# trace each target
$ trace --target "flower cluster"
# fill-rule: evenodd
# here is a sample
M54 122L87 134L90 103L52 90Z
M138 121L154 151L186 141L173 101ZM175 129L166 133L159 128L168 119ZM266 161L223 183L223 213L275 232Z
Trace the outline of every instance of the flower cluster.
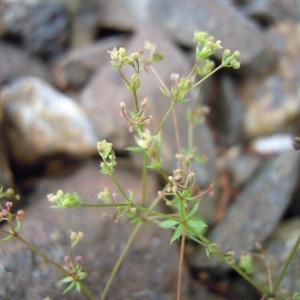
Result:
M79 207L82 205L82 201L78 194L72 193L65 193L61 190L59 190L55 193L57 194L51 194L47 195L48 201L53 205L50 207L55 208L70 208Z
M99 142L98 141L97 146L98 152L101 158L102 158L102 162L100 164L100 168L102 173L110 176L114 173L116 165L116 159L115 154L113 150L113 145L105 140L103 140Z
M179 75L180 74L172 74L171 77L173 84L172 89L171 87L172 98L175 103L182 103L187 101L188 100L186 97L186 96L191 89L192 87L192 83L193 83L191 78L182 76L181 78Z
M196 46L196 61L209 58L210 56L214 54L217 50L222 48L220 40L214 40L216 39L212 36L208 36L207 32L196 31L194 35L194 39L197 45Z
M232 54L231 51L228 49L226 49L223 54L222 61L223 68L224 67L228 68L239 69L240 67L240 63L238 60L240 56L240 52L238 51L234 51Z

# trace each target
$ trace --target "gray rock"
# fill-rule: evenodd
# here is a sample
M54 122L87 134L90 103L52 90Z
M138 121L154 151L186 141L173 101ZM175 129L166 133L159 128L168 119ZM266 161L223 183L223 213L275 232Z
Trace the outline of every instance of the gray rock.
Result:
M242 7L243 11L249 16L256 19L263 24L282 21L285 20L287 21L290 20L300 21L300 4L298 0L284 0L286 1L278 0L255 0L253 1L247 1L246 5Z
M281 53L281 57L278 65L274 72L268 75L260 77L249 77L240 83L237 92L242 100L245 101L246 109L245 117L243 126L244 126L245 135L249 138L270 134L284 130L297 122L300 116L299 84L300 74L300 65L298 57L300 46L300 28L299 24L293 23L281 23L272 28L269 34L277 48Z
M297 182L299 166L299 154L295 152L286 152L273 159L253 181L247 185L229 209L227 214L224 219L214 227L208 238L215 243L219 244L224 251L235 251L238 255L243 251L249 251L253 250L257 241L262 242L271 234L285 211L290 202L292 194ZM209 260L205 259L202 252L198 252L196 256L191 259L194 264L203 267L213 267L217 271L223 270L219 261L213 259Z
M163 25L176 40L185 45L194 47L192 36L195 30L199 30L206 31L222 41L225 47L234 50L239 50L241 54L242 65L249 70L257 72L262 72L268 69L274 64L276 55L267 39L251 21L245 17L229 3L221 0L204 0L174 1L167 0L161 1L140 1L138 5L133 1L125 1L116 0L112 1L101 1L99 21L105 26L117 28L136 29L139 25L145 21Z
M99 296L117 259L121 252L133 227L125 217L115 223L112 217L113 210L85 209L72 209L66 210L50 209L46 197L47 193L52 193L59 189L66 191L75 191L87 202L97 203L96 194L106 186L116 192L109 177L100 174L97 162L93 162L83 166L80 170L70 177L51 180L41 182L35 195L31 197L32 204L25 212L25 222L22 232L22 236L34 243L57 262L63 264L63 258L68 252L70 230L83 231L85 236L82 242L76 249L76 255L83 255L83 269L89 273L86 282L96 296ZM173 300L176 293L176 283L178 256L176 247L170 244L170 233L154 225L145 226L137 237L121 270L115 279L109 294L109 299L120 300L128 299L163 300ZM61 279L60 275L42 260L29 252L19 242L13 241L0 246L0 275L1 281L0 298L4 300L17 299L43 299L48 296L52 299L83 299L83 296L77 293L73 293L62 296L63 287L57 283ZM135 190L137 198L140 194L140 173L125 165L120 161L117 176L124 187ZM157 185L156 180L149 176L148 201L156 197ZM183 295L184 299L190 299L185 291Z
M2 92L1 105L3 107L5 131L11 152L14 158L21 163L28 164L34 163L42 157L61 153L77 157L84 157L96 153L96 144L97 140L92 126L87 118L76 103L70 98L58 92L44 82L39 79L31 77L27 77L17 81Z
M0 46L0 85L5 83L10 82L18 78L23 76L28 75L39 77L47 81L50 81L50 76L44 64L40 62L32 57L26 52L11 46L1 41Z
M106 52L114 47L125 46L125 38L120 36L118 37L113 37L104 39L94 44L87 46L83 48L72 50L68 53L63 56L54 66L55 80L57 85L63 88L73 88L78 89L85 85L94 73L102 67L109 59L109 54Z
M280 224L274 233L263 247L263 253L267 260L255 259L255 265L256 271L254 275L256 280L268 284L268 280L266 270L266 260L269 266L273 284L278 277L282 268L288 257L299 235L300 221L299 217ZM295 258L292 262L284 279L280 287L281 290L288 292L291 294L295 292L299 292L300 280L300 255L299 251Z
M57 1L45 2L36 0L32 1L28 0L19 2L4 0L2 4L2 9L0 13L0 35L10 35L19 38L24 45L29 51L40 55L47 58L54 56L62 52L67 45L70 34L70 20L65 7Z
M119 116L119 102L125 102L128 107L132 107L132 96L126 88L119 75L110 65L106 65L97 72L91 82L84 90L81 96L81 104L93 122L99 136L103 136L112 141L116 148L122 150L133 143L133 137L128 130L128 126L124 118ZM181 74L188 74L189 70L189 65L186 58L182 54L168 39L159 28L143 28L139 33L134 36L129 46L129 52L137 51L143 47L145 39L158 45L158 51L165 55L165 59L157 64L156 68L162 79L166 84L170 86L170 75L175 72ZM216 149L209 129L204 124L195 129L195 146L198 148L198 152L206 156L208 162L203 166L197 167L197 175L199 183L206 185L211 182L216 173ZM139 91L139 96L142 100L146 96L149 101L149 112L153 117L152 126L153 132L157 129L160 121L170 105L170 100L163 96L159 88L159 84L152 74L149 72L141 77L142 85ZM161 154L163 159L165 169L171 173L175 165L174 156L178 151L175 141L175 133L171 116L167 122L162 134L163 142ZM193 102L178 105L177 110L177 114L178 124L182 145L186 145L187 135L186 108L193 107Z

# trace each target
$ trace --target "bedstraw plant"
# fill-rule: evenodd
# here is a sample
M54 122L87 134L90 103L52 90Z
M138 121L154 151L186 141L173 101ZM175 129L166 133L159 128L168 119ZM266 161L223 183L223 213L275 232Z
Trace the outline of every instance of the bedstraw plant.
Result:
M200 244L205 250L208 259L214 256L219 258L225 262L259 292L263 299L281 299L279 288L287 270L298 250L300 242L299 237L274 285L267 285L255 282L252 276L255 271L253 267L252 257L249 253L237 258L233 252L224 253L221 249L221 245L216 244L205 236L207 225L199 214L199 206L204 195L213 193L213 184L199 192L195 179L194 162L203 163L200 155L194 145L195 127L202 122L205 116L209 112L208 108L195 103L193 110L187 110L188 133L188 144L183 147L179 135L175 108L185 102L192 101L191 92L201 86L205 80L220 70L226 68L238 69L240 65L238 51L224 50L221 62L217 67L211 57L218 51L222 51L222 46L220 41L204 32L196 32L194 36L195 46L195 63L189 74L170 74L171 86L163 82L154 65L162 59L163 55L158 52L156 46L149 42L145 42L144 47L136 52L130 53L124 48L113 48L109 53L112 66L119 74L128 90L132 92L132 105L127 105L121 101L120 106L121 114L135 140L135 145L128 147L126 151L137 152L143 154L143 166L141 182L141 196L137 198L134 192L129 191L120 184L115 172L118 165L112 143L105 140L98 142L97 147L101 159L100 166L100 171L111 178L118 191L118 195L112 193L106 188L99 192L98 199L94 204L86 203L79 195L61 190L47 196L52 208L63 209L88 207L95 209L116 208L115 218L128 217L134 225L131 235L114 267L106 284L97 298L83 282L88 275L84 270L83 258L80 254L75 255L74 250L83 237L83 232L71 232L70 245L63 262L56 262L42 252L30 242L22 237L20 231L24 216L24 212L20 210L15 213L11 210L13 203L9 199L17 196L10 190L6 191L0 190L0 197L4 204L0 206L0 220L8 222L8 227L1 227L2 242L6 242L12 239L17 239L28 247L31 251L40 256L47 262L53 265L62 276L61 282L65 285L64 294L74 289L84 294L87 299L98 299L105 300L128 251L136 236L145 223L151 223L164 229L172 231L171 243L179 242L180 246L176 299L181 300L183 266L185 246L188 239ZM151 127L152 116L148 112L149 99L140 96L141 78L141 72L151 73L157 80L158 86L161 92L169 101L169 106L156 128ZM171 175L164 170L160 153L161 147L164 141L161 133L168 118L173 118L177 148L177 153L175 157L178 165ZM165 179L165 187L159 191L155 199L147 199L147 178L149 169L156 171ZM172 208L172 213L165 213L156 208L160 202ZM299 294L295 294L288 299L299 300ZM130 69L131 75L127 76Z

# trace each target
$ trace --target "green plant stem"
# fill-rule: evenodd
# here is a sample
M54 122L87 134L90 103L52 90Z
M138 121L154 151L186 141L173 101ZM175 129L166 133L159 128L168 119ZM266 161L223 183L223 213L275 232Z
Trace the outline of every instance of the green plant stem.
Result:
M180 152L181 146L179 130L179 128L177 120L177 116L175 107L174 105L172 112L173 121L175 133L176 142L177 150L178 154Z
M89 203L82 203L80 207L85 208L110 208L123 207L132 206L132 204L127 203L123 203L117 204L119 203L105 204Z
M242 277L251 285L258 291L263 295L264 295L266 291L263 287L259 285L246 273L240 268L237 264L229 262L227 258L225 253L220 250L218 250L214 255L218 257L224 261L225 262ZM204 243L206 247L209 243L210 245L210 241L204 237L202 237L202 241L200 241L196 238L190 237L191 239L200 244L203 246Z
M146 202L147 187L147 183L148 167L147 169L148 162L148 158L146 152L144 152L143 170L142 179L142 198L141 205L144 206Z
M291 263L295 257L299 249L300 245L300 234L287 259L283 268L275 283L274 288L272 292L273 295L276 295L276 293L286 274Z
M223 68L223 65L222 64L220 65L214 69L214 70L204 77L194 84L187 92L187 93L194 89L196 87L200 85L201 84L211 76Z
M165 114L162 119L158 127L156 134L157 134L161 131L163 127L165 122L172 111L176 104L173 100L172 102Z
M44 260L46 262L54 266L58 272L62 273L64 275L70 275L61 265L57 263L47 256L40 251L39 249L23 238L16 232L14 232L12 236L21 242L32 252L38 256L42 257ZM81 283L82 291L85 296L88 300L94 300L96 299L93 295L89 288L82 282L79 283Z
M111 179L112 177L112 180L118 189L119 191L127 201L131 202L131 201L127 195L125 191L118 181L115 175L116 174L112 174Z
M105 286L100 298L101 300L105 300L114 279L123 263L126 256L136 236L140 230L143 224L144 223L140 223L136 225L135 226L129 237L129 238L122 252L113 269ZM150 209L152 209L157 205L161 198L158 196L153 202L149 208Z
M158 73L153 65L149 65L151 66L149 67L151 71L159 83L163 88L164 90L168 92L168 96L171 96L171 92L170 91Z
M140 223L136 225L131 233L127 242L125 246L122 251L121 255L119 257L111 273L103 291L101 295L101 300L102 300L106 299L108 292L111 286L114 279L123 263L130 247L139 231L142 226L142 223Z
M133 89L133 93L135 106L137 112L139 112L139 104L137 94L137 90L135 89Z
M182 282L183 264L184 257L185 243L185 239L186 237L184 233L181 238L180 253L178 268L178 276L177 287L176 300L180 300L181 298Z

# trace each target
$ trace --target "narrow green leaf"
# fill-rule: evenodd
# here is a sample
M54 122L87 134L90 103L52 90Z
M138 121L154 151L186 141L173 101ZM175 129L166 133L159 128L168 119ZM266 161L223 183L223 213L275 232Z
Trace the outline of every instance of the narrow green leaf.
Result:
M193 215L197 213L199 206L200 203L198 203L200 202L196 203L196 205L192 208L190 212L189 212L187 217L189 218L193 216Z
M171 239L171 243L172 243L178 239L179 239L182 234L184 229L182 225L181 225L177 226L177 227Z
M72 281L74 282L71 282L67 288L63 291L63 295L64 295L70 291L75 287L76 282Z
M80 282L76 282L76 289L79 293L81 290L81 283Z
M159 226L165 229L172 228L174 228L177 224L178 226L178 222L174 220L166 220L162 222L161 222Z
M12 235L8 235L7 237L0 239L0 243L10 241L8 240L12 239Z
M188 226L191 231L192 235L198 235L203 234L205 229L206 229L207 225L207 224L200 219L198 219L192 218L194 219L189 219L187 223L188 223Z
M68 283L74 280L73 277L69 276L66 277L61 280L62 283Z
M137 146L132 146L134 147L127 147L125 150L132 152L142 152L145 150L141 147Z

